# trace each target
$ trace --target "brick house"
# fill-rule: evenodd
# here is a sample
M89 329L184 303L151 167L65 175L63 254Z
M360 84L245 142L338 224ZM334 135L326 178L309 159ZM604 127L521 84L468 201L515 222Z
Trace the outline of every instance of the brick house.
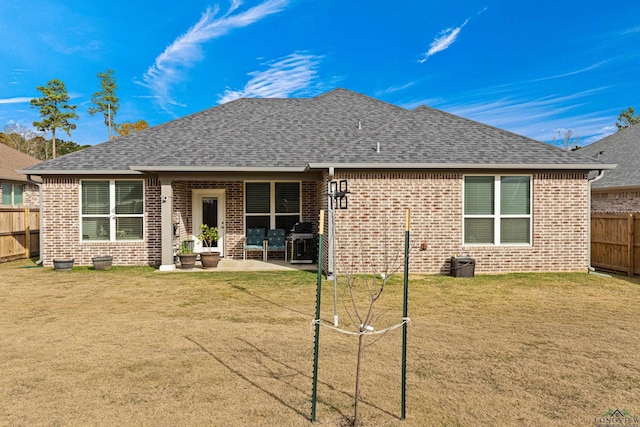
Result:
M19 207L38 208L40 199L38 186L28 180L26 175L16 172L19 170L40 163L40 160L19 151L4 144L0 143L0 208L7 207Z
M640 125L636 124L613 134L579 150L581 154L595 158L603 162L618 164L616 169L609 171L600 179L593 182L591 200L592 198L591 211L596 212L640 212Z
M290 229L298 221L311 222L317 232L319 210L328 208L330 183L346 179L349 191L347 209L336 210L334 221L326 221L325 237L335 244L336 266L324 259L327 271L357 265L378 269L386 260L401 264L406 208L411 210L411 272L433 273L445 271L452 253L474 256L477 272L544 271L586 271L588 266L589 171L613 168L593 158L565 151L531 139L427 107L408 110L348 90L337 89L309 99L240 99L34 166L23 171L43 177L43 263L50 266L55 256L73 256L79 265L89 264L92 256L110 253L118 265L157 265L163 270L174 269L174 253L181 240L196 234L201 222L219 226L221 236L217 249L223 256L242 260L245 231L253 227Z

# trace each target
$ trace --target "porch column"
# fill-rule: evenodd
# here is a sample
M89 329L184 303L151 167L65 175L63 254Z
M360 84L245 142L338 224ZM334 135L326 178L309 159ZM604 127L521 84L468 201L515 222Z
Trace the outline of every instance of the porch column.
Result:
M172 218L173 208L173 200L172 181L160 178L161 188L161 260L160 271L170 271L175 270L175 267L173 255L173 222Z

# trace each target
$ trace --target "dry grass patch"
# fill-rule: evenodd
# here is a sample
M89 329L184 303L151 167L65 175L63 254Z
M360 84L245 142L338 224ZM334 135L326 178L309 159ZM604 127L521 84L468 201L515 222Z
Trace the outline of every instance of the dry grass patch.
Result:
M64 273L29 266L27 261L0 264L0 425L309 425L313 346L310 322L315 311L315 273L297 272L160 274L147 268L115 268L107 272L80 268ZM439 276L411 277L409 301L407 420L400 420L400 329L388 334L365 352L361 412L362 425L593 425L593 419L611 408L623 408L640 416L640 344L638 340L640 282L621 277L608 279L587 274L523 274L464 279ZM320 425L343 425L352 414L356 340L322 328L321 333L317 416ZM402 315L402 285L399 277L390 284L379 303L387 312L381 323L396 324ZM323 286L323 319L332 321L332 282Z

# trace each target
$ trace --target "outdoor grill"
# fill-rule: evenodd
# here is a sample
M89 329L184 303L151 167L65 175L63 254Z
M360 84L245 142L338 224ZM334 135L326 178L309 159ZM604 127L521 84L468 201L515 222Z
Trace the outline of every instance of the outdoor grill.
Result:
M314 263L317 257L316 242L312 224L308 222L298 222L292 228L290 236L292 243L292 253L290 261L292 263Z

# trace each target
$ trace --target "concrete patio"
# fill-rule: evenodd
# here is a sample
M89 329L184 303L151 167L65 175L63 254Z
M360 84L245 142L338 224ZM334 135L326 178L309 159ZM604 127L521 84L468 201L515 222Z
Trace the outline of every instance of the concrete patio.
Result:
M240 272L263 271L317 271L317 264L299 263L301 264L292 264L283 260L270 260L266 262L259 260L239 260L222 258L216 268L204 269L199 261L196 262L195 268L184 270L178 267L172 271L162 271L162 273L172 273L176 272L180 273L197 272L231 272L235 271Z

